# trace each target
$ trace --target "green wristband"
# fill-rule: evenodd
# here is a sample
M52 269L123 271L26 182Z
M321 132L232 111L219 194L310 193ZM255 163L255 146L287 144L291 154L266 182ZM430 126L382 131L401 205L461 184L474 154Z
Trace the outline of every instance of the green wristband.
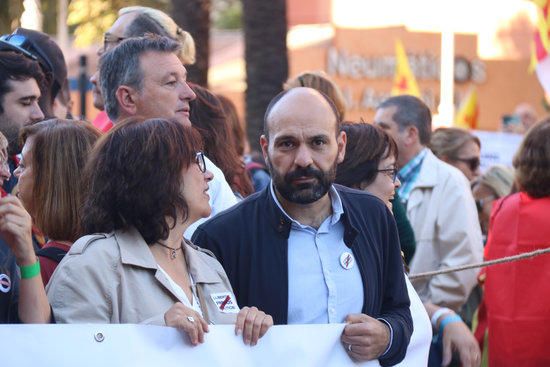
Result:
M40 263L37 258L35 263L31 265L24 266L20 266L21 279L30 279L35 277L39 275L40 273Z

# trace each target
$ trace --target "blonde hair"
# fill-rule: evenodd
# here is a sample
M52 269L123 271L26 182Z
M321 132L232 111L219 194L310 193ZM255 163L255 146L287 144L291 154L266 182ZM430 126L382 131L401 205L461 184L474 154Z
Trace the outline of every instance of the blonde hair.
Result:
M0 133L0 152L5 155L5 158L7 158L8 154L7 155L8 146L9 144L7 139L3 133L1 131Z
M188 65L195 63L195 42L190 34L179 27L171 17L162 11L153 8L141 6L131 6L127 7L121 8L118 13L119 16L130 13L137 13L142 14L150 18L160 25L165 30L167 34L181 45L181 49L177 54L178 57L183 64Z
M324 71L308 71L300 74L294 78L288 80L284 85L284 90L287 90L298 87L307 87L312 88L326 95L334 104L338 113L339 120L343 122L346 110L346 103L343 95L339 88L329 77Z
M472 141L479 147L481 146L479 138L468 131L460 128L448 127L450 128L437 128L432 134L429 147L438 158L442 159L446 157L451 160L454 160L458 158L458 153L463 146L470 141Z

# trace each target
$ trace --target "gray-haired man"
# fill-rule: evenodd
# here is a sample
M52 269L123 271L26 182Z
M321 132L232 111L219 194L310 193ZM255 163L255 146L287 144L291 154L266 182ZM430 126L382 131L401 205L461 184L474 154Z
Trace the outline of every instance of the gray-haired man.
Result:
M100 61L100 78L101 92L105 100L105 109L110 118L115 124L129 117L139 115L146 118L172 118L186 125L190 125L189 114L189 102L196 97L194 93L187 84L187 71L177 55L181 45L177 42L166 37L151 36L126 39L103 55ZM214 174L214 179L209 182L211 197L212 216L235 204L237 200L226 181L221 170L214 165L211 161L207 160L208 169ZM191 226L185 233L186 237L190 238L195 229L204 220L200 220Z

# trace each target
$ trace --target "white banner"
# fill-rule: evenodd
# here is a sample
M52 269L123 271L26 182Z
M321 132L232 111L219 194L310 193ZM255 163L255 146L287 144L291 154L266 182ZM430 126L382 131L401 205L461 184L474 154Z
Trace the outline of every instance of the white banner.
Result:
M481 143L481 172L484 172L493 165L500 164L510 167L512 167L512 163L513 157L518 149L523 137L522 135L509 133L474 130L470 131L479 138Z
M0 365L4 367L56 367L71 366L82 367L115 366L119 367L188 366L210 366L214 367L229 366L268 366L353 366L376 367L381 365L376 361L355 364L346 353L340 341L344 324L273 326L254 348L243 344L242 337L234 335L234 326L226 325L210 326L210 332L205 335L205 343L195 347L191 346L185 334L173 328L156 326L134 325L80 325L0 325L0 343L2 351L0 355Z

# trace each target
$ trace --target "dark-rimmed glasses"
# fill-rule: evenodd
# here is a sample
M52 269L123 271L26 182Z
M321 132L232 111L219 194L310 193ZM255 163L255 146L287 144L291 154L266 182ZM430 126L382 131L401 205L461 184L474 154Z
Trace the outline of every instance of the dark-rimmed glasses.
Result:
M0 36L0 49L7 49L15 51L20 53L33 60L38 62L45 68L47 72L53 73L53 67L50 62L49 58L33 43L24 35L20 34L13 33Z
M376 171L382 173L383 173L393 180L392 181L394 184L397 178L398 170L397 168L389 168L387 169L380 169Z
M206 166L205 157L203 152L197 152L195 157L196 163L198 166L201 172L204 173L206 172Z
M480 159L477 157L474 157L470 158L457 158L454 160L462 162L468 165L468 166L472 172L474 172L479 168L480 164Z

